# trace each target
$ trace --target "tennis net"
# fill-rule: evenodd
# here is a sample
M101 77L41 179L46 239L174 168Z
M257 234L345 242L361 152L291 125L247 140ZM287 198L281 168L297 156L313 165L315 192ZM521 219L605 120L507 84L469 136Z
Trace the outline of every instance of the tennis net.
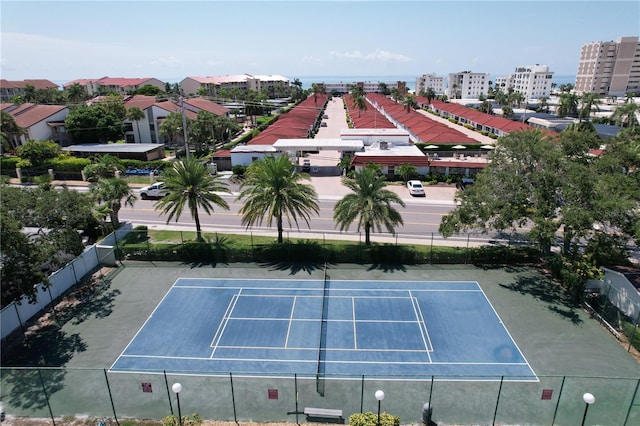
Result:
M317 392L322 396L324 396L324 385L325 365L324 358L325 360L326 337L326 329L328 301L329 283L330 278L327 274L327 266L325 262L323 272L324 277L323 282L322 303L320 325L320 332L318 348L317 371L316 377L317 387Z

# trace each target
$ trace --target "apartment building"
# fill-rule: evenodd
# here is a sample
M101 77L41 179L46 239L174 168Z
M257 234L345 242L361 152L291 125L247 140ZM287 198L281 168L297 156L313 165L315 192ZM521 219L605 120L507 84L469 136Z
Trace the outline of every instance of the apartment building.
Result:
M516 67L514 73L504 77L496 79L496 87L500 88L503 92L507 92L510 87L516 92L522 93L526 99L537 99L550 96L553 73L549 71L549 67L537 64L530 66L520 66Z
M351 82L319 82L314 84L324 87L324 93L330 93L335 92L345 94L351 92L353 86L360 87L366 93L380 93L381 89L380 85L385 84L388 90L392 90L396 88L402 91L407 91L406 82L402 81L391 82L377 81L353 81Z
M439 77L434 73L429 74L425 74L421 76L416 78L416 93L418 94L425 91L429 88L433 89L438 96L445 93L445 77Z
M449 73L448 83L447 96L454 99L477 99L482 94L487 95L488 91L489 73L474 73L470 71L464 71L456 73Z
M576 79L575 91L579 93L591 92L606 96L624 96L628 91L640 95L640 44L636 35L631 37L621 37L614 41L600 41L588 43L582 46Z
M179 84L183 94L190 96L199 94L218 98L220 90L224 89L230 93L238 91L244 95L250 90L257 92L265 91L270 98L288 96L290 89L289 80L283 76L275 75L259 75L241 74L239 75L231 75L200 77L194 76L183 79Z
M59 90L59 86L51 81L44 79L30 79L18 81L13 81L4 79L0 79L0 101L5 102L16 96L24 96L27 86L31 86L36 90Z
M83 87L90 96L93 96L102 93L116 93L122 95L127 95L131 94L136 90L148 85L153 86L163 91L165 90L165 83L155 78L121 78L104 77L96 79L78 79L68 82L63 85L64 90L68 90L72 85L77 84Z

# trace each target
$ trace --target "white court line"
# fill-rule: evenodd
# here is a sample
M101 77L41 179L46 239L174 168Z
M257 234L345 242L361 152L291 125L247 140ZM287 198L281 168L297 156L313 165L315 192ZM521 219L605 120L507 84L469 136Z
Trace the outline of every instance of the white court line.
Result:
M284 346L285 349L288 348L288 340L290 336L291 328L293 323L293 319L295 307L297 299L297 296L294 296L289 319L289 324L287 330Z
M212 346L213 349L209 358L213 358L221 338L228 323L232 312L236 305L241 295L242 289L235 295L232 298L229 305L228 305L224 315L216 333L213 338L212 342Z
M538 379L537 375L520 349L515 340L511 335L497 312L486 295L477 281L475 282L479 289L482 293L486 301L495 314L496 318L498 318L501 325L511 340L511 341L526 364L535 377Z
M177 280L172 286L165 294L161 299L148 317L132 338L124 349L119 356L118 356L109 369L111 370L118 360L127 350L143 329L153 316L162 303L168 296L176 285Z
M423 316L418 303L417 299L413 297L411 291L409 291L409 295L411 296L411 300L416 318L417 318L421 336L423 341L429 362L432 362L430 352L432 349L431 343Z
M356 325L357 325L355 309L355 297L352 297L352 314L353 328L354 346L353 350L358 350L357 341L357 336Z

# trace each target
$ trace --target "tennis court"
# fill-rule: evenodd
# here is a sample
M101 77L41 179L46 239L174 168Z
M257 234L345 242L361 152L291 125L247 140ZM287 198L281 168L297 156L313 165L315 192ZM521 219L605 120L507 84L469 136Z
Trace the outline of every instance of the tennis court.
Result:
M538 381L536 376L476 281L389 281L265 279L228 279L180 278L174 284L111 367L112 372L170 372L197 375L220 375L271 376L296 374L300 376L345 378L363 375L370 377L415 378L419 376L462 376L487 380Z

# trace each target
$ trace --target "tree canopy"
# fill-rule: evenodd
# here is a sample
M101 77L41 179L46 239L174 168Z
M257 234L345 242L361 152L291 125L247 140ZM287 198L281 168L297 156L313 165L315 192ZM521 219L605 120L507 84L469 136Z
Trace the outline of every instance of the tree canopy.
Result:
M243 199L244 203L239 212L243 215L242 224L248 227L265 222L271 227L275 219L278 235L278 243L283 243L283 223L286 218L289 226L298 225L298 220L303 219L308 225L311 213L317 214L319 210L317 194L313 186L301 182L310 178L307 174L297 173L294 166L287 156L274 156L252 163L247 169L238 200Z
M482 232L515 230L524 232L539 245L542 252L548 254L555 239L561 236L565 254L577 254L579 245L607 241L610 247L622 248L631 239L640 240L640 181L637 173L629 173L640 166L640 157L637 153L640 137L632 132L613 141L601 157L593 157L588 150L598 146L599 142L593 133L569 130L552 139L537 131L519 131L498 139L489 164L477 177L475 185L456 195L458 206L441 220L440 232L446 237L464 230L477 230Z

